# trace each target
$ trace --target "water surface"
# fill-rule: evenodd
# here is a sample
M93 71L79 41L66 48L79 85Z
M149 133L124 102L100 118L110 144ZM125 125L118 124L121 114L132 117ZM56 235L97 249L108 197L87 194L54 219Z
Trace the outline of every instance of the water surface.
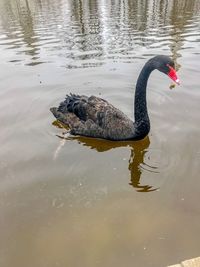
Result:
M200 255L200 213L199 202L200 182L199 178L200 146L199 110L200 96L199 84L200 66L200 0L168 0L127 0L123 1L101 0L89 1L73 0L0 0L0 120L1 124L0 139L1 148L0 153L0 266L5 267L33 267L78 266L93 267L97 266L114 267L120 266L155 267L165 266ZM151 57L158 54L170 55L175 61L182 85L171 89L171 83L167 77L155 71L150 78L148 86L148 106L151 123L151 131L148 137L138 142L112 142L83 138L62 138L65 131L54 119L48 108L58 105L69 92L75 93L101 96L122 110L129 116L133 117L133 98L136 79L144 63Z

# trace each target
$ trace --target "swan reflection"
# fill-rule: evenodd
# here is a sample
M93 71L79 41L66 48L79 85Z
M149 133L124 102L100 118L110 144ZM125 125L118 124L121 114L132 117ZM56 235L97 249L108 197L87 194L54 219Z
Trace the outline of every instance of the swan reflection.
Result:
M109 150L121 147L127 147L130 151L130 155L128 163L128 169L130 172L130 180L129 184L135 188L139 192L148 192L155 191L159 188L155 188L151 185L141 184L141 177L144 170L151 172L156 172L156 167L150 166L145 163L145 155L148 151L149 146L150 144L150 140L148 136L144 139L139 141L117 141L119 142L98 139L78 136L72 136L65 133L61 135L56 135L62 140L55 153L56 155L66 141L77 141L80 145L86 146L99 152L105 152ZM53 125L58 127L63 128L58 121L54 121Z

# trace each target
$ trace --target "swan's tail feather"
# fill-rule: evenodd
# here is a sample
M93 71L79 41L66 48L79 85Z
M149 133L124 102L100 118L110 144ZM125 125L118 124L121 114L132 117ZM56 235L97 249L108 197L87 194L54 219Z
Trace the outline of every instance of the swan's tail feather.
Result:
M50 109L50 110L53 114L57 120L64 124L68 126L72 129L81 123L77 116L75 114L68 112L65 114L63 114L63 113L59 111L59 108L53 107L51 108Z
M61 115L61 113L57 110L59 109L55 107L51 107L53 108L50 108L50 110L55 117L55 118L59 120L59 119Z
M57 120L65 124L66 126L67 124L70 128L70 121L68 117L68 116L65 115L61 112L60 112L58 108L54 107L53 107L51 108L50 109L50 110L53 114Z

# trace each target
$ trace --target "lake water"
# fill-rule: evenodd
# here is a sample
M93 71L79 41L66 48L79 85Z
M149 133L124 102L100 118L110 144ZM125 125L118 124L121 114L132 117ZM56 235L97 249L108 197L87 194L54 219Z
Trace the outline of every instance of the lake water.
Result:
M84 0L0 0L0 146L0 267L62 267L66 266L81 267L159 267L177 263L185 259L200 256L200 113L200 1L196 0L139 0ZM156 71L152 74L148 84L148 106L151 123L151 130L148 137L138 142L112 142L83 138L62 137L65 131L54 119L48 108L58 105L69 92L81 94L101 96L122 110L129 116L133 117L133 100L136 80L143 65L151 57L158 54L170 55L175 60L181 85L173 87L168 77Z

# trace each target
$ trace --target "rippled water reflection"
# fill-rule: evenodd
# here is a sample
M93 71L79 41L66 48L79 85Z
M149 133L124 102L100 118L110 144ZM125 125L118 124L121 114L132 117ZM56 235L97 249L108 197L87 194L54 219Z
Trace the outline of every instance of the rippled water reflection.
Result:
M200 38L200 0L170 0L127 0L123 1L101 0L90 1L52 0L0 0L0 98L0 119L1 123L0 140L1 145L0 156L0 230L0 267L36 266L40 267L61 266L120 266L155 267L166 266L185 259L199 256L200 243L198 238L200 214L199 205L199 168L200 152L199 107L200 97L199 84L200 54L199 50ZM149 80L148 105L151 122L151 132L147 138L139 142L112 142L83 138L74 138L64 135L65 130L54 120L48 108L57 105L67 93L92 94L103 97L132 117L134 88L136 79L144 63L152 56L158 54L166 54L174 57L182 85L171 90L168 78L155 71Z
M128 1L112 3L112 1L33 1L5 1L1 0L1 45L7 49L11 49L10 56L7 52L6 59L16 64L20 62L27 65L32 65L44 63L52 63L58 60L66 67L71 68L100 66L108 61L113 62L133 62L135 58L145 58L151 54L155 54L164 50L168 53L172 52L175 58L181 55L178 51L185 48L189 49L194 48L195 44L199 39L199 1L160 1Z

